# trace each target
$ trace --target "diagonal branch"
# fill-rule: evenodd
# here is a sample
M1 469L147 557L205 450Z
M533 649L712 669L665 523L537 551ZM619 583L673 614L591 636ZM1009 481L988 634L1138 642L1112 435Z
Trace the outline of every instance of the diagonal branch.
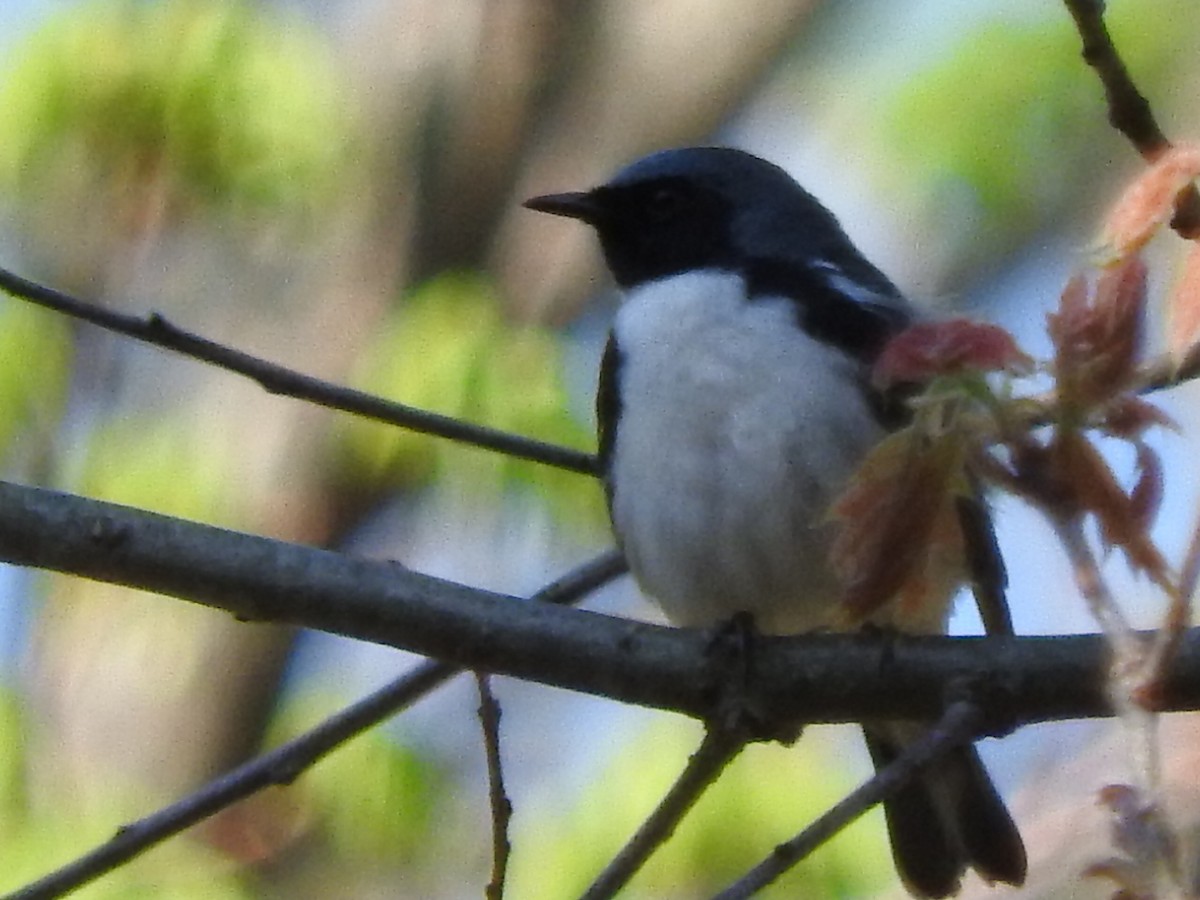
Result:
M118 313L74 297L0 268L0 290L39 306L117 333L218 367L258 382L267 392L312 402L321 406L516 457L583 474L599 475L595 455L482 426L392 401L350 388L336 385L269 362L178 328L156 313L144 318ZM1200 346L1181 364L1164 355L1141 365L1138 392L1147 394L1174 387L1200 377ZM1034 398L1045 407L1054 402L1053 394Z
M503 454L585 474L597 474L595 458L588 453L535 440L394 402L354 389L332 384L259 358L176 327L155 312L144 318L115 312L29 280L0 267L0 290L35 304L108 330L218 367L252 379L270 393L286 396L412 430L499 452Z
M980 710L972 701L959 700L948 706L935 725L919 739L908 746L902 755L836 804L793 839L777 846L766 859L735 883L717 895L713 900L743 900L770 884L867 811L912 782L918 773L933 764L947 752L971 740L975 735L981 720Z
M118 829L109 841L40 879L6 896L2 900L50 900L61 896L112 871L153 846L266 787L289 783L301 772L347 740L415 701L459 671L455 666L438 662L427 662L319 725L304 736L258 757L224 775L172 805Z
M715 727L708 730L700 747L689 760L683 772L650 816L582 896L581 900L608 900L624 887L650 856L670 838L678 825L707 789L715 782L746 744L745 737L731 729Z
M453 664L428 660L292 741L250 760L175 803L122 828L110 840L46 876L6 896L3 900L49 900L59 897L115 869L154 846L268 786L291 783L301 773L347 741L416 702L462 670ZM608 552L575 569L535 593L531 601L561 604L573 603L624 572L624 563L619 554Z
M1110 124L1127 138L1147 161L1154 162L1173 145L1159 127L1148 101L1136 87L1112 40L1104 21L1104 0L1064 0L1065 5L1072 16L1083 43L1082 55L1086 63L1095 70L1104 87ZM1200 193L1193 184L1177 197L1172 227L1182 236L1191 239L1200 237Z

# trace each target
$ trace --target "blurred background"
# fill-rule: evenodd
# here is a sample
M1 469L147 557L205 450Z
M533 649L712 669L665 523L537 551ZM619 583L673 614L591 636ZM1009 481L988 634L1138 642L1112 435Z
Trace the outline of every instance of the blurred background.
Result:
M931 307L988 318L1011 328L1030 352L1045 354L1044 314L1087 255L1105 208L1142 162L1112 130L1064 8L1045 1L593 0L7 0L0 7L0 265L126 312L148 312L270 360L423 407L585 449L593 448L591 398L612 297L588 229L521 210L520 200L538 192L589 187L650 149L705 142L737 145L782 164L837 213L851 236L900 286ZM0 303L0 465L5 477L291 540L395 559L432 574L523 596L610 544L599 486L588 479L360 421L266 394L250 382L1 298ZM415 661L399 652L232 618L121 588L0 568L0 890L14 888L108 837L117 825L155 809L402 672ZM346 746L288 788L269 790L79 893L78 897L478 898L490 874L490 822L473 684L461 678L389 725ZM577 895L653 805L700 738L694 722L500 679L505 760L514 807L512 897L538 899ZM745 755L626 894L638 898L708 897L866 776L870 766L852 728L812 728L795 748L755 747ZM1112 852L1095 791L1131 776L1112 723L1039 725L982 748L1031 846L1031 897L1104 896L1077 873ZM1199 108L1200 6L1192 0L1112 0L1109 25L1169 135L1191 139ZM998 502L1017 630L1026 634L1093 630L1048 530L1015 503ZM867 816L764 896L871 897L896 893L879 815ZM1169 475L1159 538L1178 561L1197 509L1195 389L1183 388L1162 399L1183 430L1158 440ZM1200 823L1196 724L1182 715L1163 723L1168 793L1182 835ZM1113 561L1112 576L1138 623L1155 623L1159 600ZM588 601L593 608L644 618L655 614L624 581ZM1170 290L1180 244L1168 235L1152 248L1154 291ZM967 603L953 630L979 630Z

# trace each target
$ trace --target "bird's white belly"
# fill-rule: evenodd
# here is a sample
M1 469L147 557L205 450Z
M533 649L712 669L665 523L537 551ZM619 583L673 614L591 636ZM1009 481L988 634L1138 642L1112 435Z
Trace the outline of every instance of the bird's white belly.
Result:
M615 328L623 362L620 374L622 410L613 450L611 475L614 524L636 579L676 625L706 626L723 622L737 611L751 611L759 628L771 632L807 631L829 623L839 592L826 560L832 530L825 514L864 454L882 436L847 360L799 330L787 301L743 299L738 278L702 273L640 288L620 312Z

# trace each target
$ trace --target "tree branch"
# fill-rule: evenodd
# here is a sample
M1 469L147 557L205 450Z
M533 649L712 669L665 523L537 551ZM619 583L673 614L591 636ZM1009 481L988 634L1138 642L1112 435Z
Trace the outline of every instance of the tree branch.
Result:
M285 622L405 649L458 664L708 720L720 709L707 632L663 627L522 600L421 575L393 562L369 560L220 529L60 493L0 482L0 560L62 572L162 593L228 611L243 619ZM860 721L871 718L938 719L944 684L964 676L989 688L980 699L984 732L1007 731L1015 723L1111 715L1106 691L1107 648L1099 636L995 638L894 637L852 634L764 637L756 641L754 677L745 687L747 704L779 717L766 730L777 733L796 723ZM1161 686L1160 710L1200 709L1200 631L1189 630Z
M1159 126L1148 101L1136 87L1108 32L1103 16L1105 3L1101 0L1064 0L1065 5L1072 16L1083 43L1083 60L1096 71L1104 87L1110 124L1124 135L1147 161L1154 162L1172 145ZM1200 237L1200 193L1193 184L1177 197L1172 227L1182 236L1191 239Z
M597 473L595 457L588 453L523 437L384 399L350 388L339 386L275 364L176 327L155 312L144 318L118 313L26 279L0 267L0 290L32 303L128 337L199 360L257 381L269 393L286 396L412 430L499 452L503 454L585 474Z

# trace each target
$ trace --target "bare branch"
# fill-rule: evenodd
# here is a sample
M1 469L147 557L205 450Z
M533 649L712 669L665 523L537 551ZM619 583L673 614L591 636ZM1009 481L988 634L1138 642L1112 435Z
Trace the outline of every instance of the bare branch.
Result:
M455 664L428 660L299 737L253 759L208 784L178 802L119 829L114 838L63 867L9 895L2 900L53 900L111 871L150 848L265 787L277 784L287 784L341 744L407 707L463 670ZM572 604L625 571L625 563L618 553L608 552L578 567L535 593L531 601L560 604Z
M1136 87L1110 36L1103 18L1104 0L1064 0L1065 5L1072 16L1083 43L1083 58L1096 72L1104 87L1110 123L1127 138L1146 160L1153 162L1173 145L1158 126L1149 102ZM1173 227L1182 237L1192 239L1200 237L1200 193L1192 184L1177 197Z
M492 429L384 399L350 388L339 386L269 362L176 327L155 312L144 318L118 313L26 279L0 267L0 289L35 304L128 337L196 359L252 379L270 393L286 396L416 431L499 452L503 454L585 474L596 474L596 461L591 454Z
M949 704L935 725L919 739L908 745L902 755L844 798L790 841L778 845L766 859L735 883L717 895L713 900L743 900L770 884L871 808L893 795L946 753L974 738L982 721L981 711L973 702L961 700Z
M1145 662L1147 682L1147 692L1152 693L1177 652L1191 622L1197 581L1200 577L1200 519L1198 519L1174 591L1168 594L1167 609Z
M206 526L61 493L0 482L0 560L136 587L226 610L244 619L285 622L405 649L462 665L650 707L673 710L705 721L718 713L707 632L665 627L538 603L471 588L413 572L396 563L365 559ZM898 637L840 634L761 638L756 641L754 674L746 686L746 703L777 718L764 724L765 733L780 733L796 723L856 722L872 718L937 719L944 684L964 676L995 687L979 701L987 732L1009 730L1014 723L1112 715L1105 686L1108 649L1099 636L988 638ZM1200 709L1200 631L1192 629L1155 694L1158 710Z
M707 788L711 786L746 744L745 738L731 729L709 728L700 747L690 759L683 772L650 816L582 896L581 900L608 900L624 887L650 856L670 838L678 825Z
M513 810L504 785L499 728L502 711L491 689L489 674L476 671L475 677L480 700L478 715L483 736L489 785L489 798L492 817L492 838L493 866L491 878L485 890L486 900L503 900L508 862L512 850L508 830Z

